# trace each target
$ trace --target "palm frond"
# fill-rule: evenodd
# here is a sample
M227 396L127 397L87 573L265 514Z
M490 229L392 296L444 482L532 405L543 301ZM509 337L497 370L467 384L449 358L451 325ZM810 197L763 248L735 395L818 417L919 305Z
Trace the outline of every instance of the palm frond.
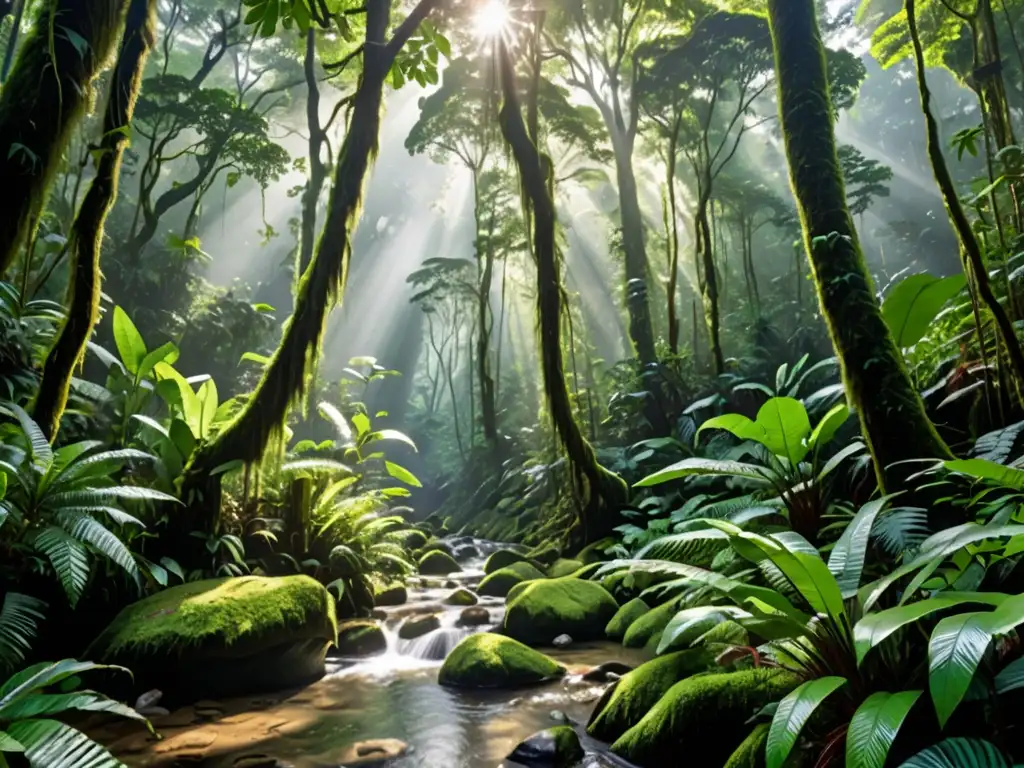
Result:
M887 510L880 515L874 524L873 535L881 547L890 555L895 557L917 549L931 534L927 510L919 508L898 507Z
M98 453L81 458L71 463L67 467L60 475L57 482L62 484L89 479L108 476L119 470L126 462L135 461L155 461L156 457L144 451L133 449L121 449Z
M99 552L123 568L130 575L138 579L139 572L137 564L132 554L120 539L111 531L90 515L82 512L65 509L58 513L57 520L61 527L74 538L89 543Z
M59 766L63 768L120 768L123 764L109 753L104 747L76 729L56 720L42 718L19 721L12 724L7 728L9 735L25 747L25 755L32 767Z
M89 576L89 556L84 546L77 540L69 535L62 529L56 526L49 526L38 533L34 539L34 547L48 558L68 596L70 603L74 607L84 590Z
M36 635L37 622L44 618L42 611L47 606L44 602L28 595L13 592L9 592L5 595L0 614L0 669L10 670L21 664L30 648L31 639Z

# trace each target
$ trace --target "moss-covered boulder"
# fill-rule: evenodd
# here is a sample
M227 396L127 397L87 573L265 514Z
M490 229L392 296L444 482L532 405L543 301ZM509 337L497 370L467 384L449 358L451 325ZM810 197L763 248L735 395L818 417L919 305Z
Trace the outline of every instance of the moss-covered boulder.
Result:
M575 729L568 725L561 725L536 733L518 745L508 758L518 764L532 768L573 768L586 756Z
M610 640L621 642L630 626L642 616L651 611L649 607L641 598L634 598L620 607L618 611L609 622L605 629L606 637Z
M411 640L433 631L439 629L441 625L439 617L435 614L424 614L410 617L404 620L399 628L398 635L400 639L407 640Z
M513 688L530 685L561 677L565 672L564 667L548 657L511 638L489 633L479 633L467 637L447 656L439 674L439 683L444 686L466 688Z
M486 596L505 597L513 587L522 582L545 578L544 574L528 562L518 562L485 576L478 586L478 593Z
M601 583L613 596L620 603L624 603L634 598L639 597L649 588L672 578L670 574L659 574L647 572L633 572L626 570L620 570L601 578ZM652 606L665 602L671 595L663 595L655 594L643 594L643 600Z
M504 623L504 630L507 635L532 645L546 645L562 634L569 634L576 642L603 639L606 626L618 609L616 601L597 583L571 578L532 581L508 603Z
M339 655L349 657L356 657L374 655L384 653L387 649L387 639L381 627L375 622L371 620L352 620L341 623L338 628L338 636L337 647Z
M755 727L747 737L734 752L722 768L766 768L766 746L770 727L770 723L762 723Z
M406 586L402 584L385 585L377 589L374 594L374 602L375 606L396 606L405 604L408 599L408 594Z
M561 550L552 543L548 542L538 546L526 553L526 557L531 560L535 561L549 567L561 557Z
M454 549L449 542L436 539L431 539L416 551L417 556L421 557L431 552L438 551L446 553L450 556L454 556Z
M518 552L508 549L499 549L490 555L485 562L484 567L484 573L489 574L518 562L525 562L529 559L524 555Z
M581 550L574 558L586 564L601 563L612 558L604 552L609 548L617 543L615 539L610 537L599 540L588 545Z
M798 682L794 676L781 670L758 668L733 673L700 675L686 679L674 685L637 725L631 728L612 744L612 752L642 768L654 768L670 764L678 758L680 745L685 745L688 762L694 765L709 766L724 765L748 735L751 727L746 724L750 717L766 705L779 700L796 687Z
M303 685L323 676L326 651L338 638L334 599L322 585L307 576L295 575L275 578L253 576L195 581L173 587L125 607L87 649L88 658L102 663L122 665L131 669L138 690L161 689L169 701L238 695Z
M594 709L587 727L588 733L601 741L613 742L638 723L676 683L696 673L707 670L713 663L713 655L703 650L688 650L659 657L643 664L623 676L606 691Z
M476 594L470 590L465 588L457 588L443 600L445 604L455 606L472 606L477 604L479 600Z
M419 573L425 575L446 575L451 573L458 572L462 570L461 566L456 562L452 556L445 552L440 550L434 550L428 552L420 558L418 565Z
M404 546L411 551L419 550L426 546L429 539L428 535L421 530L413 528L403 532L404 537L403 542Z
M547 575L551 578L560 578L574 575L582 568L584 564L578 560L566 559L557 559L547 570Z
M664 630L678 611L678 599L674 599L666 603L650 610L641 616L631 624L624 634L622 643L626 648L646 648L652 652L656 651Z

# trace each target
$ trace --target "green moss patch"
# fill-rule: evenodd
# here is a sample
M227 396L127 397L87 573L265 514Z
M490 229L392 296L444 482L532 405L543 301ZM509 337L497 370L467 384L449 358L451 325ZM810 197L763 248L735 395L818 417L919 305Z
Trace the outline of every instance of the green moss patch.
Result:
M426 546L429 539L428 535L419 529L411 529L403 533L404 539L403 543L406 548L412 551L419 550Z
M451 555L444 551L440 550L434 550L428 552L420 558L418 565L419 573L425 575L445 575L456 572L460 572L462 568L454 559Z
M676 683L696 673L707 670L713 663L713 655L701 650L689 650L662 656L645 663L625 675L607 690L594 709L587 727L588 733L601 741L613 742L638 723Z
M601 581L602 585L613 595L618 602L623 603L640 596L651 587L674 578L667 574L658 574L647 572L633 572L626 570L621 570L604 577ZM656 594L644 594L643 599L651 606L663 603L672 596L667 594L663 596Z
M710 766L724 765L748 735L750 728L746 723L752 715L768 704L779 700L799 684L795 677L783 671L758 668L734 673L699 675L684 680L674 685L637 725L631 728L612 745L612 752L643 768L668 765L678 759L680 745L685 745L687 761L693 765Z
M586 754L574 729L568 725L561 725L534 734L518 745L509 756L510 760L522 765L533 766L537 768L571 768L579 764Z
M630 648L646 648L654 652L656 651L662 634L668 624L678 611L678 599L673 599L667 603L652 609L641 616L631 624L624 634L623 639L623 646Z
M485 562L484 567L485 574L489 574L518 562L525 562L529 559L524 555L515 551L507 549L500 549L491 554Z
M598 583L571 578L532 581L508 603L504 624L505 634L532 645L547 645L558 635L569 634L576 642L603 639L605 627L618 610L615 600Z
M610 640L621 642L630 626L650 611L649 607L641 598L634 598L620 607L618 611L609 622L605 629L606 637Z
M549 542L540 545L529 551L526 556L528 559L537 561L545 566L550 566L560 558L561 552L557 546Z
M387 641L383 631L377 623L371 620L352 620L339 624L337 646L339 654L343 656L363 656L384 653L387 648Z
M512 688L534 684L560 677L565 674L565 669L552 659L511 638L489 633L479 633L467 637L447 656L439 674L439 683L444 686L470 688Z
M584 564L578 560L564 559L559 559L547 569L547 575L551 578L560 578L574 575L582 568Z
M375 591L374 596L374 606L396 606L405 604L408 599L408 595L407 588L402 584L390 584L382 587Z
M526 562L517 562L485 576L478 586L479 594L488 596L503 597L507 596L510 590L521 582L530 581L537 579L544 579L545 575L531 564Z
M604 551L618 542L612 538L605 538L587 545L574 557L585 564L600 563L611 559Z
M470 590L465 588L458 588L445 598L444 603L448 605L459 606L472 606L478 604L478 598L476 594Z
M409 617L400 625L398 633L400 639L411 640L440 628L440 618L436 615L432 614Z
M766 746L770 727L770 723L763 723L755 727L740 745L725 764L723 768L765 768L766 762Z

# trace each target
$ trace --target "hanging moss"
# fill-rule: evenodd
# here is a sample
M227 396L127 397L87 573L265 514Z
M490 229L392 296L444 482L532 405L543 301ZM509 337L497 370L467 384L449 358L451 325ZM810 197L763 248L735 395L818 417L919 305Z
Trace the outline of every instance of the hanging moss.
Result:
M92 100L92 85L113 52L125 4L124 0L51 0L38 4L39 10L21 47L10 75L0 91L0 177L3 181L5 205L0 215L0 279L5 275L24 245L32 240L31 229L44 207L49 188L72 132Z
M70 234L68 249L71 256L67 319L46 359L34 409L34 418L52 442L56 436L67 400L74 371L81 361L98 317L101 293L100 258L106 218L116 199L123 154L129 142L129 128L149 51L153 44L156 0L131 0L126 16L124 32L107 99L102 136L99 142L96 174L81 204Z
M844 185L836 151L825 51L817 24L814 0L766 0L775 56L779 107L792 188L797 202L807 251L823 315L826 320L841 367L849 404L857 411L881 487L886 491L899 490L912 470L900 462L912 459L950 457L949 451L925 413L924 406L906 370L903 359L882 316L875 288L869 275L847 205Z

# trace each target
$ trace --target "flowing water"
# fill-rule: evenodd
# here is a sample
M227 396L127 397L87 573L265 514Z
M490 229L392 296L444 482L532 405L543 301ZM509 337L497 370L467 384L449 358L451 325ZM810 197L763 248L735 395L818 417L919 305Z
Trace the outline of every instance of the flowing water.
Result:
M437 684L437 674L444 657L467 635L501 626L505 601L481 596L480 605L489 609L492 624L471 628L456 626L463 608L442 604L457 585L474 586L482 576L482 561L496 545L473 541L478 554L463 562L464 572L441 578L422 578L410 584L407 604L383 609L380 620L388 639L387 653L364 659L328 659L328 673L321 681L297 691L218 702L201 702L153 721L164 738L159 741L140 733L112 734L103 739L126 765L148 768L233 768L239 766L258 768L287 765L297 768L337 768L346 764L346 756L357 742L375 739L397 739L409 745L405 755L384 764L390 768L492 768L516 765L504 760L519 742L536 732L560 723L566 717L577 724L588 753L584 767L623 766L600 745L586 738L582 728L605 685L582 681L582 671L610 660L635 665L644 660L641 654L609 642L572 644L569 648L544 650L570 670L566 679L540 686L512 691L466 691L443 688ZM412 640L399 639L397 629L405 618L426 613L438 613L442 627Z

